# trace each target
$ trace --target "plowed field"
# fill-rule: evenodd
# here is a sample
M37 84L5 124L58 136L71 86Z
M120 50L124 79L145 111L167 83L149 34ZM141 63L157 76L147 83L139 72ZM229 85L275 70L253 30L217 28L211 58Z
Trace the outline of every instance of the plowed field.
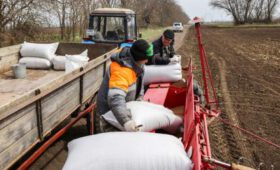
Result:
M222 111L221 117L226 120L277 144L280 144L280 28L226 28L206 27L202 27L203 40L209 63L214 79L215 84L218 91L219 98ZM264 169L271 169L271 165L276 169L280 169L280 149L258 140L226 125L217 120L215 120L210 127L211 149L212 147L213 157L228 162L238 162L243 160L243 164L256 168L260 166ZM197 69L196 79L200 80L200 66L198 58L198 53L197 42L194 29L192 27L185 39L184 44L178 51L186 58L192 57L195 62Z

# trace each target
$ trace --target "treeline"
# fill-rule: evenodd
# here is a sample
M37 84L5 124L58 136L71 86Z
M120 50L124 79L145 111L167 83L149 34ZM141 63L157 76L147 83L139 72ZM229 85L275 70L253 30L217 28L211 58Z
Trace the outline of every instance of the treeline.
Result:
M280 0L211 0L210 5L211 5L216 8L222 9L232 16L233 20L236 25L251 23L266 23L268 24L273 22L273 15L275 14L279 1Z
M15 44L24 40L37 40L39 39L53 41L53 37L60 41L73 41L77 37L81 37L83 36L88 25L89 14L95 9L101 7L129 8L135 11L137 15L138 26L142 27L157 26L166 26L170 25L175 21L180 21L184 23L187 23L189 19L187 15L177 3L175 0L43 0L0 0L0 46Z

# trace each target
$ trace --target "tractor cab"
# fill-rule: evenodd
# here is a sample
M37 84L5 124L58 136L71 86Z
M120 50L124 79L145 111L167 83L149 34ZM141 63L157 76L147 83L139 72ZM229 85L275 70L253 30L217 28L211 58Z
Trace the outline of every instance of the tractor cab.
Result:
M133 41L137 39L137 33L136 16L135 12L129 9L117 8L98 8L91 13L89 19L89 26L86 32L86 37L83 43L105 43L118 44L120 45L124 43L129 46Z

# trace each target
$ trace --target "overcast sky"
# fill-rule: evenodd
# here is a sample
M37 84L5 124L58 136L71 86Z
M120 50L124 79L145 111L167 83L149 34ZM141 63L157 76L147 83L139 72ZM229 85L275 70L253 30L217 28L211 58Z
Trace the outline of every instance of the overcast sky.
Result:
M232 20L230 16L226 14L223 10L213 9L209 4L210 0L175 0L179 3L178 4L182 6L182 7L191 19L192 19L196 16L201 17L205 20L203 21L230 21Z
M175 0L177 1L179 5L181 5L184 10L192 20L195 16L203 17L202 18L206 21L232 21L232 18L226 13L222 10L214 8L212 8L209 4L210 0ZM275 11L274 17L280 17L280 3L276 8L276 13Z

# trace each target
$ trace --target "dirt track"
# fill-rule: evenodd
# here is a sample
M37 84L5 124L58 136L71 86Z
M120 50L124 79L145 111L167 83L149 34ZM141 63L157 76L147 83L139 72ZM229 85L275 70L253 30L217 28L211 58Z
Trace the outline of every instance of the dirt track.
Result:
M217 86L220 99L220 103L223 113L221 117L234 124L238 125L259 135L275 143L280 144L280 124L280 75L280 28L225 28L202 27L202 32L205 46L211 69ZM263 168L272 169L269 167L273 164L275 169L280 169L280 150L265 143L261 142L215 120L210 127L211 146L214 157L227 162L233 161L237 162L239 158L244 157L244 164L251 166L258 167L260 163L264 163ZM195 61L197 68L196 72L200 71L198 60L197 42L192 28L185 41L185 47L180 48L179 52L188 57L192 57ZM200 78L199 73L196 78Z

